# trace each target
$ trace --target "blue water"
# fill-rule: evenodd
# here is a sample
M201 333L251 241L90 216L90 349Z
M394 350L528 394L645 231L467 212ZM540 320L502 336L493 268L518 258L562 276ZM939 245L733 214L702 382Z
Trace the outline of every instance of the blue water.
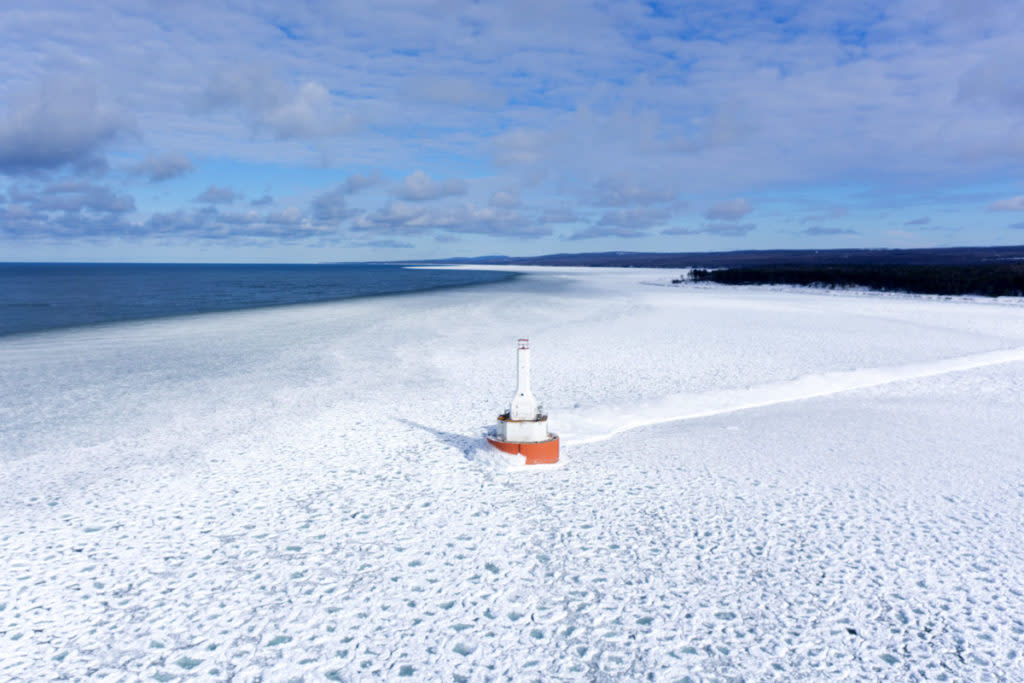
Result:
M0 336L83 325L221 311L325 301L495 282L515 277L507 272L458 270L419 270L390 265L239 265L175 264L76 264L0 263Z

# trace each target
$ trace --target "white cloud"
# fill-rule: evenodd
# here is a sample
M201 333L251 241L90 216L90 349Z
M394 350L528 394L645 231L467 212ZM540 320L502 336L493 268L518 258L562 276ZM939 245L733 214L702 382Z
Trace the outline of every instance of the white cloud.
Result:
M160 156L149 156L142 161L130 167L129 171L135 175L146 177L151 182L159 182L181 176L194 171L194 167L188 157L180 154L171 154Z
M294 83L278 80L255 67L223 69L208 83L201 96L201 108L208 110L235 110L241 112L258 132L267 132L281 139L314 138L353 131L359 126L354 116L340 111L329 91L323 84L310 80Z
M489 202L490 206L500 208L512 209L520 207L522 203L518 193L509 191L497 191L493 193Z
M809 236L823 236L846 235L856 235L860 233L851 229L833 228L818 226L813 226L799 232Z
M333 188L314 197L312 204L312 215L315 220L322 223L337 224L357 213L347 207L347 197L368 188L379 184L381 180L378 173L369 175L353 174L347 177L344 181Z
M575 211L567 207L555 207L544 209L540 214L538 220L542 223L554 224L565 223L574 223L583 220Z
M1024 82L1020 77L1020 66L1024 61L1024 47L1019 40L1003 44L997 44L994 50L961 75L958 82L957 95L959 101L986 104L993 104L1017 110L1024 105Z
M569 239L573 241L602 238L639 238L648 236L648 232L642 229L632 228L623 226L605 225L596 224L577 231L571 234Z
M815 222L819 222L832 219L840 218L847 215L850 211L844 207L830 207L818 213L803 216L800 220L802 223Z
M7 205L0 207L0 236L20 240L69 241L102 241L112 236L131 235L135 230L135 225L126 218L136 210L133 196L118 193L107 187L80 181L62 181L42 186L26 187L16 185L9 189Z
M300 242L312 240L323 241L339 241L342 237L335 229L315 223L298 208L290 207L279 211L267 213L251 210L236 212L225 212L211 206L189 211L181 210L153 214L138 230L138 236L159 237L180 241L198 240L206 242L243 243L254 241L267 244Z
M546 148L548 136L543 131L519 128L498 134L493 140L496 161L501 164L518 165L529 165L539 163L549 152Z
M669 235L690 235L707 234L731 237L739 237L744 236L753 231L757 226L751 223L741 224L716 222L708 224L701 228L691 229L677 227L664 230L660 234Z
M377 185L382 182L380 175L376 172L368 175L358 174L352 174L346 178L341 187L346 194L353 194Z
M244 197L242 195L229 188L211 185L193 200L198 203L215 204L229 204Z
M994 211L1024 211L1024 195L1022 195L996 201L989 205L989 210Z
M598 206L620 207L638 205L647 205L673 201L678 193L670 189L636 184L624 179L609 179L605 178L596 184L593 203Z
M110 214L132 212L135 208L134 199L128 195L118 194L106 187L79 181L64 181L51 184L34 191L16 187L11 190L11 201L28 207L34 212L52 212L77 213L85 211Z
M372 232L377 234L414 235L435 231L454 233L474 233L524 237L534 237L548 235L552 232L548 227L531 223L521 213L493 207L482 207L470 204L440 207L402 202L392 202L378 210L367 212L353 219L350 224L351 230L358 232Z
M87 79L59 77L46 79L32 89L18 94L8 101L7 111L0 113L0 173L13 174L57 169L69 165L87 167L106 166L102 154L105 147L117 138L134 133L134 125L130 118L99 94L95 86Z
M615 226L632 229L642 229L663 223L671 217L671 212L664 208L632 208L605 212L596 225L605 226Z
M467 192L467 185L465 181L460 179L450 179L442 181L435 181L431 177L421 170L417 170L403 179L399 186L394 189L394 196L407 201L425 201L434 200L446 197L462 195Z
M736 220L750 213L753 209L751 205L743 198L736 198L736 199L720 202L713 205L704 213L705 217L710 220Z
M500 92L480 81L464 77L424 76L417 75L410 78L411 82L408 86L408 93L412 98L426 103L490 109L500 106L505 102Z
M312 200L312 214L314 219L321 223L336 224L354 214L347 206L346 195L343 186L319 195Z

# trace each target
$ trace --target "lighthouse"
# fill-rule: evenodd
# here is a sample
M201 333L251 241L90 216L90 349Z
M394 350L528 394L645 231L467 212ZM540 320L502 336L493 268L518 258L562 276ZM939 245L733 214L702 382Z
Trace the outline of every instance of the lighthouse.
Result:
M505 452L525 455L527 465L557 463L559 456L559 441L557 435L548 434L547 418L531 391L530 382L530 347L528 339L520 338L517 342L517 378L515 394L508 410L498 416L496 435L487 437L488 443Z

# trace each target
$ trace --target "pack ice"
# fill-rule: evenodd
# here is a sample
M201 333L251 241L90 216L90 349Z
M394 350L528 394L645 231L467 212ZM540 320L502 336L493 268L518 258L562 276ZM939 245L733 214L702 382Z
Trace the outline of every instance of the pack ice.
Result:
M463 680L1024 680L1024 307L1019 300L981 300L787 289L664 285L677 273L637 270L533 269L515 280L483 287L96 327L4 338L0 349L0 679ZM513 390L515 338L533 342L533 384L563 442L561 467L534 471L486 447L482 434Z

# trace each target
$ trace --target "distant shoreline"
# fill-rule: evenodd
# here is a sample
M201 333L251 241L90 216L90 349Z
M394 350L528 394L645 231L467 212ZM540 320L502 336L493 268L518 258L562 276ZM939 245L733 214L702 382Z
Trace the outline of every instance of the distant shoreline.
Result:
M565 253L520 257L498 255L398 262L407 265L466 265L624 267L663 268L721 268L786 266L953 265L959 266L1024 262L1024 245L1009 246L977 246L907 249L765 250L749 250L718 252L625 252Z

